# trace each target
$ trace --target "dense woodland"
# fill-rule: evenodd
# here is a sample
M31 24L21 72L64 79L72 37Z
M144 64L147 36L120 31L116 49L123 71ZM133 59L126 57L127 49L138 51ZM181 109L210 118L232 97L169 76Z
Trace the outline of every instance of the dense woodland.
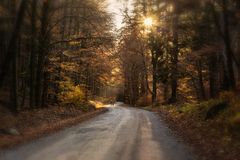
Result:
M152 103L173 103L178 102L182 103L186 102L191 103L218 97L220 92L229 91L237 92L239 84L239 63L240 41L240 1L236 0L203 0L199 1L189 0L155 0L151 1L143 0L134 0L134 9L131 15L127 8L124 13L125 19L124 21L125 25L121 30L117 48L123 76L125 101L131 104L140 104L144 105Z
M122 13L124 17L123 27L115 32L111 14L106 9L107 3L103 0L46 0L42 1L34 0L0 0L0 66L0 76L1 102L15 112L22 109L45 107L49 105L82 105L92 99L114 94L107 92L118 89L118 99L133 105L146 105L160 103L195 102L217 97L221 91L232 91L237 92L239 83L239 69L240 61L239 57L240 45L240 0L204 0L200 1L186 0L155 0L151 1L145 0L133 0L133 8L127 6Z
M122 159L130 155L134 158L152 159L147 157L158 153L164 159L165 155L172 154L177 158L179 147L174 145L172 139L168 139L169 132L164 124L195 148L196 154L205 159L214 159L228 160L239 159L240 143L240 101L239 97L240 81L240 0L118 0L114 1L106 0L0 0L0 149L28 141L76 124L104 112L109 111L109 113L82 126L78 126L76 133L71 129L67 136L59 136L56 140L63 138L62 142L50 141L46 146L41 143L41 147L49 146L53 154L60 154L62 150L66 151L65 156L57 158L79 158L78 156L93 154L95 158L111 155L106 153L112 153L114 157ZM123 21L121 26L115 26L117 22L121 21L108 7L109 3L119 3L124 5L120 8ZM111 103L122 100L125 104L117 103L109 110L103 107L107 103ZM52 142L56 144L64 144L66 148L57 150L56 145L48 145ZM28 153L35 154L36 150L42 152L36 156L46 153L36 147ZM155 113L159 114L164 122L158 120ZM97 147L101 148L104 153L96 152ZM141 109L130 109L125 106L138 107ZM83 150L78 148L83 144ZM14 152L13 157L19 154ZM23 156L27 155L25 149ZM159 150L152 150L152 147Z
M113 45L113 29L112 18L106 11L106 5L105 1L89 0L12 0L0 0L0 7L0 78L1 101L7 105L13 112L23 109L46 107L49 105L71 105L76 104L84 107L84 103L93 98L106 95L103 91L111 84L108 80L112 70L111 59L111 49Z

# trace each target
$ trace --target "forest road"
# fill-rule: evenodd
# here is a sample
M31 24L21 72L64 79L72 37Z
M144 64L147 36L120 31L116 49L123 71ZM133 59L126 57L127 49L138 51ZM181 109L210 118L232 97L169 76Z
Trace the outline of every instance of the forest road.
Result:
M92 119L70 128L64 130L54 134L23 145L11 150L0 152L0 160L193 160L192 155L190 152L189 148L171 134L171 132L164 123L155 113L139 109L124 107L125 106L119 103L109 108L109 111Z

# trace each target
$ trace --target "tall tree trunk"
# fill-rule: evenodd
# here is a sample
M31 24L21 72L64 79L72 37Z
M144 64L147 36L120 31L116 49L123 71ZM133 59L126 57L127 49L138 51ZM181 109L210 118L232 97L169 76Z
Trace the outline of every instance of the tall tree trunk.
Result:
M173 103L177 101L177 97L178 79L178 67L177 69L178 63L179 46L178 41L179 41L178 38L179 38L178 34L178 30L179 16L178 17L179 11L178 6L178 2L175 0L174 5L174 11L172 23L173 27L172 26L173 34L173 41L174 47L172 52L171 61L172 65L171 76L171 87L172 91L170 101L170 103Z
M152 92L149 86L148 79L148 71L145 59L144 51L143 50L139 53L141 53L142 59L143 68L144 70L143 69L145 79L146 91L147 91L152 94ZM147 92L146 94L148 94Z
M18 100L19 102L18 97L18 57L20 50L18 49L19 47L17 46L21 44L17 42L20 42L19 37L14 44L13 49L15 53L15 55L12 62L12 87L11 85L12 89L12 100L11 98L12 106L12 111L16 113L18 112ZM15 17L17 13L17 8L16 10L17 4L15 0L14 0L12 1L11 2L11 11L12 17L13 17ZM13 25L16 20L14 18L13 19Z
M235 89L236 85L235 77L234 73L233 64L233 51L231 47L231 41L229 27L229 21L228 4L228 0L222 0L223 12L223 30L224 32L223 37L225 45L225 50L226 58L226 63L228 70L228 78L229 84L228 88L231 89Z
M219 20L220 19L218 14L212 1L209 4L211 8L213 15L216 27L217 31L218 29L219 34L223 40L225 48L224 55L224 65L225 71L224 69L225 76L224 81L224 86L221 87L226 90L227 90L236 88L236 84L234 71L233 66L233 60L239 66L238 62L234 55L233 51L231 47L231 42L229 26L229 21L228 0L221 0L222 12L222 19L220 23Z
M35 105L35 90L36 78L35 80L36 72L36 39L36 23L37 5L38 0L32 0L32 6L31 4L32 9L31 20L31 47L30 64L30 96L29 94L30 100L30 106L32 109Z
M46 58L48 50L49 36L47 32L49 18L50 6L50 0L47 0L43 2L42 14L41 21L41 29L39 41L38 60L37 68L36 91L36 99L35 97L36 102L36 106L41 107L42 101L43 88L44 78L44 73L43 71Z
M16 55L13 60L12 63L12 67L13 71L12 74L12 111L16 113L18 110L18 56ZM17 50L17 46L15 46L15 50Z
M3 86L3 83L7 73L8 73L11 62L13 61L17 54L15 49L18 38L20 34L20 32L23 22L25 15L25 14L27 7L28 0L22 0L20 5L16 20L12 34L10 39L9 44L7 48L7 52L6 57L1 67L0 74L0 88L4 87Z
M236 87L235 74L234 76L233 61L234 55L233 51L231 47L231 41L229 27L229 14L228 7L229 3L228 0L222 0L222 7L223 23L223 30L222 37L224 42L225 48L226 62L225 62L227 70L227 89L235 89Z
M153 66L152 71L152 78L153 76L152 83L152 104L154 105L156 103L157 95L157 58L158 58L156 54L153 52L152 53L152 68Z

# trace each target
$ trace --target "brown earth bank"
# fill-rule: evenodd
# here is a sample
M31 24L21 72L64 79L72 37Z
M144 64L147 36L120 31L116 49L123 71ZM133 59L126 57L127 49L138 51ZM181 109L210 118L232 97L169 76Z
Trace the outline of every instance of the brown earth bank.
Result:
M181 137L186 143L193 147L195 154L198 155L199 160L240 160L240 139L232 135L225 129L224 124L217 123L216 121L210 120L202 122L195 120L198 118L192 118L183 114L175 112L177 111L167 109L167 106L163 107L147 108L144 109L150 110L159 114L162 119L166 122L176 135Z
M74 125L91 118L105 112L109 109L105 108L100 108L98 109L92 108L84 112L80 107L55 107L50 107L43 109L36 109L29 111L23 111L16 115L13 115L3 108L0 108L0 149L6 149L14 147L20 144L25 143L30 141L52 133L56 132L60 130ZM6 132L8 130L14 130L12 135Z

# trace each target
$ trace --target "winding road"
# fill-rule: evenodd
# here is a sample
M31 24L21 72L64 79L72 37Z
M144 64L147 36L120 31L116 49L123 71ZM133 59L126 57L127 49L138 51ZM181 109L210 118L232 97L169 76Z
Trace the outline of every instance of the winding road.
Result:
M188 148L172 135L171 132L164 123L157 115L151 112L139 109L124 107L120 102L109 108L110 111L78 125L64 130L52 135L37 140L27 144L22 145L17 148L0 153L0 160L193 160L192 156Z

